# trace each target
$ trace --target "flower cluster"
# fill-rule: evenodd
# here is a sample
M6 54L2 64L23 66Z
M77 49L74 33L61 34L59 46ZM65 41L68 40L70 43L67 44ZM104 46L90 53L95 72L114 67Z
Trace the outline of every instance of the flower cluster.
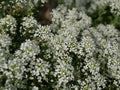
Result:
M23 35L29 34L33 34L34 33L36 28L37 28L37 21L31 16L27 16L29 17L24 17L23 20L21 29L21 33L23 33Z
M112 10L120 10L117 3L119 0L114 1L108 0L88 0L82 5L80 4L82 8L79 10L75 8L70 9L66 6L60 5L55 9L52 10L51 15L52 15L51 24L42 26L37 20L34 15L29 13L26 9L25 13L23 17L21 12L17 13L21 15L7 13L6 11L0 20L0 90L114 90L112 89L119 90L120 88L120 30L111 24L99 24L95 27L93 24L92 18L85 12L91 10L94 12L97 5L101 8L105 5L110 5L112 13L118 14L120 13ZM15 2L10 2L22 8L31 6L33 8L32 4L29 2L36 3L40 1L38 0L22 0L15 0ZM86 3L90 3L91 2L89 10L86 9ZM39 0L44 3L48 0ZM12 13L13 11L17 9L13 9Z
M120 0L91 0L92 3L91 4L89 11L92 11L93 12L95 10L99 8L99 9L102 9L103 6L106 6L106 5L109 6L111 8L111 12L118 15L120 15ZM91 10L91 9L93 9ZM102 7L101 6L102 6Z
M120 15L120 0L74 0L76 1L72 0L64 0L65 4L65 5L69 5L73 4L74 1L75 5L75 6L81 10L83 10L89 12L94 12L94 10L98 9L102 9L103 7L107 5L111 8L111 12L115 14Z
M10 32L12 34L14 34L16 30L16 23L17 25L15 18L10 15L8 15L4 18L0 19L0 31L3 32L7 32L5 33Z

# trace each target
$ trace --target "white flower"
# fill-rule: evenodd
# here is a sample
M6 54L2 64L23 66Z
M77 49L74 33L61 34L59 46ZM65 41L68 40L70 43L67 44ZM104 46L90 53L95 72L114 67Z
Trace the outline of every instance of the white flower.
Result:
M35 86L31 89L34 90L39 90L39 88Z
M52 24L43 26L38 23L31 14L31 16L27 15L22 17L21 23L16 22L17 19L10 15L0 19L0 89L11 90L23 89L27 90L28 88L34 90L38 90L42 88L46 89L50 88L60 90L94 90L111 89L111 87L119 90L120 80L120 32L112 25L106 25L100 24L96 27L92 27L92 19L85 12L91 10L93 11L97 9L97 5L100 10L104 5L108 5L110 8L112 13L119 14L119 0L88 0L84 3L82 2L80 7L82 7L79 12L76 8L68 9L68 7L63 7L63 5L58 6L57 8L52 11ZM37 0L15 0L15 2L8 0L12 3L14 8L18 7L27 11L31 11L34 10L34 3L40 2ZM84 11L88 2L90 6L87 6L89 9ZM45 3L47 0L40 0L41 3ZM16 25L18 30L16 33ZM20 24L20 28L19 25Z
M25 42L21 44L20 50L24 51L22 52L30 56L32 56L36 55L40 53L40 49L39 46L38 46L36 41L26 40Z
M34 34L35 30L36 32L37 26L38 25L36 20L35 20L33 16L27 16L29 17L24 17L23 20L21 30L21 32L24 36L24 34L28 34L29 33L30 34Z
M8 15L4 18L0 19L0 28L2 31L3 32L9 32L13 34L15 34L16 28L16 22L15 18L10 15Z
M47 0L41 0L42 4L43 3L47 2Z
M0 36L0 46L5 48L9 46L10 44L11 46L11 39L7 34L3 33L1 33Z

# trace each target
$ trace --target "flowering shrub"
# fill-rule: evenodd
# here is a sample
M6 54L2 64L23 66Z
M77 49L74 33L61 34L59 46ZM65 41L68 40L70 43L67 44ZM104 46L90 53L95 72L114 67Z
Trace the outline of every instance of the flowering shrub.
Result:
M70 0L68 5L67 0L65 0L63 3L62 0L58 0L60 4L59 4L57 8L53 9L51 13L52 17L51 24L49 25L41 25L37 16L38 6L43 6L47 0L15 0L14 2L11 0L2 0L0 3L0 13L1 11L0 18L0 90L119 90L120 88L120 30L119 26L120 14L119 0L86 0L86 2L83 2L83 0L80 0L79 3L83 3L85 4L75 4L74 0Z

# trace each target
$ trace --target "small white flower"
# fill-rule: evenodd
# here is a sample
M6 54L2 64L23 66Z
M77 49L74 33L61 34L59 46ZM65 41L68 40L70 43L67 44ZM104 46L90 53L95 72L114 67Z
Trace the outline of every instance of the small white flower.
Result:
M26 40L26 42L21 44L20 50L22 50L22 51L30 56L36 55L40 53L40 49L39 46L38 46L36 41Z
M39 88L35 86L31 89L34 90L39 90Z

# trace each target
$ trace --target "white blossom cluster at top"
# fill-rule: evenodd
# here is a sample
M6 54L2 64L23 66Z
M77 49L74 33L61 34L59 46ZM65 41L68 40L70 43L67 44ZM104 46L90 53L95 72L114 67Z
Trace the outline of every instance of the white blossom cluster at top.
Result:
M120 0L65 0L64 1L66 5L70 5L74 2L72 1L75 1L76 5L76 7L80 9L80 10L89 11L87 12L92 12L97 9L100 8L101 8L106 5L109 5L111 8L111 12L116 14L120 15ZM86 5L88 7L86 10Z
M109 24L107 25L100 24L96 27L92 27L92 21L90 17L83 11L77 11L77 8L69 9L61 5L52 11L52 23L49 25L41 26L37 21L32 15L22 18L22 23L20 23L20 27L18 31L16 18L10 15L6 15L5 17L0 19L0 90L108 90L113 87L119 90L120 88L120 30L116 29L114 26ZM116 14L120 14L119 0L91 0L95 3L91 3L95 6L99 1L99 5L109 3L112 11ZM27 0L14 0L23 3L27 2ZM22 40L18 46L16 39L18 40ZM11 49L14 50L15 48L15 52L11 53ZM43 3L47 0L41 0ZM113 11L114 9L119 11ZM33 0L36 2L38 0ZM14 37L18 37L14 39ZM19 31L19 35L18 32Z

